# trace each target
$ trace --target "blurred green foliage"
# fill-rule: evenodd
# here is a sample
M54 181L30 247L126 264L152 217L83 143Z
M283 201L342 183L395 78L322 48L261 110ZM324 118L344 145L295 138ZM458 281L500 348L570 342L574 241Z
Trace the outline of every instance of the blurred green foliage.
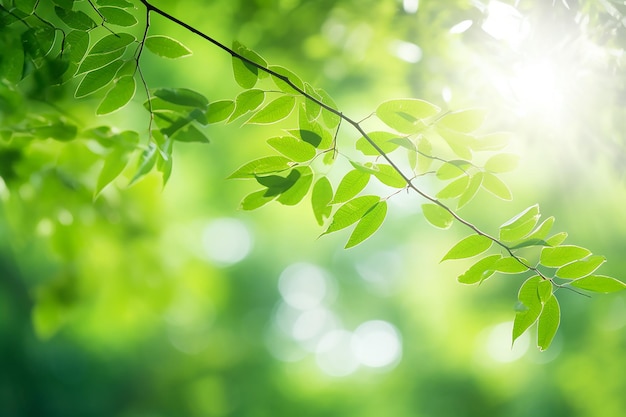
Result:
M461 286L453 279L464 267L437 263L465 230L456 226L447 234L431 230L419 212L420 200L410 197L390 201L390 216L381 230L363 245L345 252L341 235L320 238L310 206L291 208L271 205L256 212L237 212L241 197L253 190L245 183L224 180L234 169L266 150L262 140L274 127L210 126L210 145L177 143L172 177L165 189L156 173L127 188L134 171L130 167L94 201L102 150L88 141L35 140L26 142L0 140L0 414L4 416L377 416L624 416L626 299L622 293L589 299L571 293L559 295L565 318L550 352L534 352L535 341L522 338L510 350L510 314L520 282L494 279L475 289ZM187 0L154 3L226 43L236 39L331 93L344 112L366 117L379 102L396 97L420 97L447 108L480 105L489 108L489 124L516 133L513 145L522 156L521 167L507 178L515 198L509 206L483 195L466 205L467 215L484 228L506 221L513 205L519 209L540 201L543 212L555 215L574 240L607 257L607 273L620 277L626 268L623 210L626 200L623 178L624 133L623 15L619 2L574 1L519 1L519 9L530 24L529 50L492 37L481 26L488 17L487 3L463 1L413 1ZM156 16L151 30L180 39L195 55L172 62L145 55L142 66L152 88L189 87L203 92L213 101L234 97L239 90L232 76L230 57ZM147 115L139 100L121 112L95 117L96 100L74 101L71 87L45 88L53 67L27 78L20 97L2 89L0 127L27 115L46 113L51 103L84 129L106 124L147 133ZM519 108L520 99L500 88L495 75L514 71L507 65L541 53L565 57L566 69L557 79L576 74L565 111L558 117ZM375 334L397 349L368 350L376 341L360 345L360 363L345 345L345 336L369 321L390 323L394 331ZM346 329L316 352L314 344L332 329ZM11 40L0 25L3 61L9 54ZM469 19L473 25L460 34L449 29ZM384 357L391 358L381 367L367 366ZM546 36L546 26L559 28Z

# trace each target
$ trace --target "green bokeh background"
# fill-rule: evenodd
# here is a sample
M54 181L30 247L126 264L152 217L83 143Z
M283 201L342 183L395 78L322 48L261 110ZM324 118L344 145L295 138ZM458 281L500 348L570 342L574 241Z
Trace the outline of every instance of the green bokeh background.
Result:
M264 141L280 128L232 125L209 126L210 145L178 144L172 177L164 189L156 173L127 188L131 168L95 202L91 196L99 165L87 142L38 141L27 146L0 187L0 416L103 416L136 417L201 416L339 416L343 417L582 416L622 417L626 412L626 300L623 293L588 298L569 292L558 293L563 312L561 327L550 351L538 353L531 335L528 349L512 361L509 331L520 278L500 276L474 288L458 284L455 278L471 261L438 264L445 251L468 231L459 226L441 232L424 222L417 197L399 195L390 201L390 214L380 232L355 249L344 250L345 232L322 237L307 201L294 208L272 204L252 213L238 210L240 199L255 188L246 182L225 179L237 166L271 151ZM504 72L523 53L489 36L480 27L486 12L471 1L321 0L216 0L154 1L156 5L228 45L235 39L329 92L343 111L356 119L368 116L384 99L417 96L449 109L482 106L489 110L485 131L506 130L514 132L511 148L523 156L519 169L505 176L515 196L509 204L482 193L462 212L465 217L489 231L529 205L540 203L544 216L556 215L556 229L568 231L570 240L608 258L602 273L622 278L626 269L624 159L624 92L623 31L599 1L570 1L570 10L558 1L520 1L519 8L533 27L532 49L545 42L556 56L572 55L570 73L581 74L563 120L553 120L533 112L520 116L515 101L498 91L488 70ZM381 369L362 366L346 376L330 376L307 349L280 327L280 317L297 318L285 306L278 284L285 268L304 263L325 272L328 293L323 302L348 332L373 319L393 324L402 342L399 360ZM155 15L150 31L178 38L195 52L191 57L168 62L145 53L141 63L150 87L189 87L206 94L210 101L234 97L238 92L227 54ZM96 101L67 99L64 104L87 127L107 124L146 133L148 118L139 98L123 111L99 119L92 115ZM587 67L575 41L583 37L614 58ZM236 262L220 262L211 248L229 247L234 240L236 249L251 246L247 256ZM420 46L419 62L407 62L394 55L399 40ZM349 150L358 135L344 126L338 145ZM470 19L474 25L462 34L449 33L451 26ZM578 11L589 19L585 27L576 16ZM540 31L548 24L553 30L549 36ZM442 94L444 88L453 93L447 102ZM232 225L220 233L216 225ZM594 88L576 90L587 82Z

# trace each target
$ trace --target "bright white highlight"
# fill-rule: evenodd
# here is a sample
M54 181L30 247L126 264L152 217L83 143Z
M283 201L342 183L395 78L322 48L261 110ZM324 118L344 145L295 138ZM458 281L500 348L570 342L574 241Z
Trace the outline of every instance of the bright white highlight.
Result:
M530 339L528 333L526 332L516 339L515 344L511 348L511 336L513 325L513 321L501 323L495 326L489 330L485 341L487 354L496 362L505 363L512 362L524 356L528 350L530 343Z
M406 62L412 63L416 63L420 61L423 55L422 50L419 46L413 43L399 40L394 40L390 45L390 50L393 55L397 57Z
M363 365L369 367L378 368L388 366L397 363L401 356L401 346L399 333L392 325L384 321L376 320L366 322L360 325L355 331L352 337L351 343L352 349L357 360Z
M281 273L278 286L281 294L286 303L295 308L301 310L306 310L316 308L321 304L328 292L328 285L325 271L314 265L306 263L297 263L289 266Z
M473 24L473 20L463 20L452 27L449 31L449 33L454 34L458 34L463 33L469 29Z
M203 248L206 255L209 259L219 265L226 266L234 264L244 259L249 253L252 247L252 238L248 229L241 221L230 218L215 219L203 230L202 239Z
M409 14L416 14L419 8L419 0L403 0L403 8L405 12Z
M519 109L524 112L558 119L563 111L564 101L564 90L562 87L563 83L567 81L562 79L558 73L565 73L558 71L555 64L548 60L544 60L521 65L515 69L513 78L509 81L514 97L519 104Z
M496 39L506 41L513 45L516 45L526 38L529 32L529 27L527 22L515 7L496 0L491 0L487 7L487 17L481 27L484 31Z
M349 375L358 369L359 364L351 348L352 334L344 330L337 330L327 333L318 344L316 356L316 361L319 367L328 375L337 377Z

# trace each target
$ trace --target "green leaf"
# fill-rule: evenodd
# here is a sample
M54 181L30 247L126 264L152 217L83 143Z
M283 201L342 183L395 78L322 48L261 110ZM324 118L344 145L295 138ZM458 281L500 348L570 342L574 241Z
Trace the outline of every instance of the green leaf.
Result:
M521 241L510 247L511 250L534 246L549 246L547 242L541 239L534 239L526 238Z
M538 320L538 332L537 343L541 351L545 350L550 346L560 324L560 308L556 298L553 294L545 303Z
M105 158L103 167L99 175L94 193L94 198L97 197L106 186L119 176L128 163L128 152L125 148L116 148Z
M494 265L501 257L501 255L494 254L496 255L490 255L480 260L469 268L467 271L458 277L458 282L465 284L472 284L479 283L483 281L488 278L495 273Z
M158 154L158 149L155 143L150 143L146 149L142 153L139 161L137 170L134 176L130 182L129 186L134 184L140 179L151 171L155 164L157 160Z
M436 204L432 204L428 203L421 206L425 219L431 224L436 227L443 229L448 229L453 223L454 219L452 215L446 210L440 206Z
M417 160L417 168L419 173L425 173L429 169L433 162L432 154L433 148L431 143L428 139L421 136L417 144L417 149L419 153Z
M51 121L49 125L37 126L29 129L29 133L38 138L43 139L52 139L65 142L75 139L77 134L77 127L62 121Z
M66 10L55 5L55 13L69 28L85 31L95 28L97 25L88 15L81 11Z
M525 281L520 288L518 295L519 305L515 316L512 335L512 339L513 343L522 334L533 324L536 322L540 315L543 307L538 291L538 285L542 280L540 276L533 276Z
M319 116L321 112L322 107L314 101L310 99L305 99L305 111L307 118L311 121L316 120ZM308 83L304 82L304 89L306 93L317 100L322 101L322 97L316 92L315 88Z
M167 102L181 106L190 107L196 107L202 109L206 109L209 103L205 96L192 90L185 88L162 88L153 91L153 95Z
M240 209L248 211L257 209L274 200L277 196L266 196L266 188L252 193L248 195L241 201L240 205Z
M254 87L259 77L259 71L257 67L248 62L244 61L238 57L234 56L232 58L232 66L235 80L242 88L249 89ZM267 67L267 63L257 54L237 41L234 41L232 48L235 52L248 59L258 64L263 67Z
M95 92L109 84L114 79L119 68L123 65L122 61L118 60L112 62L104 67L87 73L78 86L75 93L75 97L78 98L86 96Z
M440 112L440 108L426 101L417 99L398 99L384 102L377 107L376 114L378 118L390 127L402 133L416 133L423 129L425 126L422 120L436 115Z
M484 252L492 246L493 242L491 239L481 235L472 235L463 239L453 246L442 259L441 262L451 259L460 259L472 257Z
M486 161L484 168L488 171L494 173L501 173L508 172L513 170L517 167L519 159L519 155L511 154L504 153L502 154L498 154L491 157Z
M135 25L138 23L136 18L128 12L120 8L114 7L101 7L98 9L101 14L104 18L106 23L112 24L117 26L130 27Z
M65 9L71 10L73 6L74 2L74 0L53 0L54 3L59 6Z
M550 247L544 247L541 252L540 257L540 263L545 266L550 267L559 267L584 258L591 254L591 253L588 249L572 245L562 245L564 246Z
M408 183L403 177L396 169L389 165L385 164L375 164L374 167L375 171L373 174L379 181L388 186L395 188L405 188Z
M345 246L346 249L356 246L371 236L382 224L386 216L387 210L387 205L386 201L380 201L368 210L359 221L351 234L347 243Z
M560 232L546 239L546 243L550 246L556 246L560 245L563 241L565 241L568 236L569 235L565 232Z
M96 110L96 114L101 115L111 113L123 107L134 97L136 86L134 77L130 76L125 76L120 78L107 94Z
M486 110L482 109L469 109L449 113L442 117L437 123L438 126L442 126L448 129L454 130L458 132L469 133L475 131L482 125L486 115Z
M38 3L38 1L36 0L15 0L15 7L19 10L29 15L31 15L34 11L35 7Z
M284 171L290 168L292 161L282 156L269 156L267 157L260 158L243 165L227 178L229 179L246 178L253 178L260 175L265 175Z
M235 101L235 107L234 112L230 115L229 122L231 122L250 111L256 110L263 102L265 98L265 92L261 90L257 89L252 89L244 91L238 95Z
M89 51L89 55L104 54L110 53L125 48L137 39L135 37L127 33L120 33L118 34L111 34L104 37L95 43Z
M363 196L357 197L343 204L335 213L332 217L332 221L330 225L323 234L328 234L345 228L357 222L375 205L381 201L379 197L369 195L367 196Z
M313 173L310 167L306 166L296 168L293 170L300 173L299 177L295 183L278 197L277 201L284 205L292 206L298 204L306 195L311 187L313 177Z
M508 201L512 201L512 194L508 186L499 178L495 175L489 172L484 172L483 175L482 187L497 197L503 200Z
M527 239L541 239L541 240L545 239L551 230L556 219L552 216L544 220L532 233L527 236Z
M269 69L282 76L287 78L294 85L301 90L304 90L304 84L302 80L294 73L288 69L284 67L276 65L270 65ZM292 94L297 91L286 82L282 79L272 75L272 80L280 90L288 94Z
M65 40L65 49L64 53L69 57L71 63L77 63L81 61L86 53L89 46L89 33L84 31L78 30L73 30L66 35Z
M235 108L235 102L231 100L219 100L221 101L216 101L209 104L206 112L207 116L207 122L211 124L220 122L226 120L232 113Z
M294 169L289 172L286 176L276 175L256 176L255 178L258 183L267 187L266 196L276 196L280 195L288 190L297 182L301 175L300 171Z
M295 106L295 96L283 95L270 102L253 115L246 123L253 124L269 124L277 122L289 116Z
M600 267L606 260L606 258L602 256L590 256L589 258L573 262L560 268L556 272L556 276L565 279L574 279L586 276L592 273Z
M133 4L126 0L97 0L97 3L101 6L111 6L123 8L132 8Z
M107 54L89 55L83 60L78 69L75 75L79 75L105 66L111 62L122 56L125 51L124 49L120 49Z
M470 177L465 175L449 183L449 184L436 194L437 198L443 199L447 199L454 198L458 197L465 192L469 185Z
M478 151L495 151L500 150L505 147L508 143L511 135L508 133L500 132L490 134L477 138L471 146L473 150Z
M181 142L185 142L206 143L210 142L204 133L200 131L197 127L192 124L188 124L177 131L170 137L176 141Z
M146 37L145 44L146 48L155 54L161 57L172 59L188 56L192 55L192 51L175 39L166 36L158 35L155 35Z
M351 199L364 189L368 183L370 178L370 174L357 169L354 169L349 172L343 177L338 186L334 197L332 200L332 204L342 203Z
M368 138L372 141L385 153L390 153L399 147L396 144L389 141L398 137L397 135L389 132L379 131L368 133ZM368 156L379 156L380 154L370 143L365 137L361 137L356 142L356 149Z
M312 206L314 215L319 225L323 225L325 218L328 218L332 212L332 208L330 204L333 194L332 186L326 177L322 177L318 179L313 188L311 199Z
M549 280L541 280L538 284L537 290L539 297L541 301L544 305L548 301L551 296L552 298L553 290L553 285L551 281Z
M472 136L449 129L442 126L437 126L436 130L437 132L455 154L464 159L471 160L472 158L472 154L470 147L474 140Z
M501 240L509 242L515 241L522 238L530 233L537 223L540 217L539 208L538 204L529 207L501 225L499 231L499 236Z
M329 129L335 129L340 123L341 119L338 115L326 109L322 109L322 117L325 124ZM322 102L332 109L337 109L337 105L332 98L325 90L321 89L316 89L317 93L319 94L322 99Z
M468 186L467 187L458 200L457 209L461 208L470 202L475 196L479 190L482 183L483 177L483 172L476 172L470 177Z
M267 143L279 152L294 161L299 162L305 162L311 160L316 154L316 149L308 143L291 136L284 136L282 137L276 137L268 139Z
M300 109L298 117L298 130L289 130L289 133L316 147L316 148L327 149L331 147L333 142L333 134L331 134L329 130L316 121L309 121L306 116L306 112L303 105Z
M571 282L569 285L582 289L594 292L603 293L609 293L621 291L626 289L626 284L612 277L600 275L592 275L590 276L584 277Z
M498 272L514 274L524 272L528 270L528 267L525 266L516 259L512 257L503 257L495 263L494 268ZM527 260L520 258L527 266L529 264Z
M470 165L467 161L460 161L451 161L443 163L436 173L437 178L441 180L446 180L456 178L466 173L464 169Z

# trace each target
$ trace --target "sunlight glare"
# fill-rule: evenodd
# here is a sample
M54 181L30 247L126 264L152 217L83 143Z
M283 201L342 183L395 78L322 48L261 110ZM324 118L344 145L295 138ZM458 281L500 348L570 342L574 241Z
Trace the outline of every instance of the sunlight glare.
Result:
M545 116L552 118L558 118L562 112L564 103L563 90L559 87L563 80L558 76L560 75L554 63L548 60L543 60L518 66L514 72L514 76L510 79L510 84L513 94L520 105L520 110L525 113L532 113Z
M281 274L279 278L279 290L286 303L295 308L301 310L306 310L315 308L321 305L324 299L328 294L328 280L326 272L322 269L315 265L306 263L296 263L287 267Z
M361 324L355 331L352 338L352 348L357 359L362 365L374 368L379 368L394 365L399 361L402 351L399 334L395 327L386 321L374 320Z
M496 0L491 0L487 7L487 17L481 27L484 31L496 39L505 41L512 45L516 45L520 43L528 36L529 30L528 23L515 7Z

